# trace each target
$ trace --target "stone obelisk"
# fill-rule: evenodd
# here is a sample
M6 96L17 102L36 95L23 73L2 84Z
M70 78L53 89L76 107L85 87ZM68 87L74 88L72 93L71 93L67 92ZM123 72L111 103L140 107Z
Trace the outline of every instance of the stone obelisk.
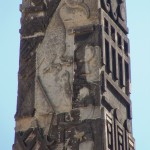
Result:
M15 141L13 146L13 150L135 150L135 146L134 139L132 135L132 109L130 97L130 52L126 14L126 0L36 0L23 0L20 6L20 10L22 14L20 34L21 34L20 49L20 56L18 78L18 89L17 110L15 116L16 121L15 134Z

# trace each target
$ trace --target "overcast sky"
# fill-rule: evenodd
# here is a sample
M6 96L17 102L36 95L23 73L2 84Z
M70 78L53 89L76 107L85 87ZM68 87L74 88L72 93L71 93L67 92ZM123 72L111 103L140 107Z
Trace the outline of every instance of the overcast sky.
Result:
M149 128L150 124L150 86L150 41L150 1L148 0L143 1L135 0L127 0L128 21L128 25L130 33L129 35L131 48L131 58L132 66L131 64L132 74L132 93L131 97L133 105L133 126L134 136L136 140L136 150L150 150L150 132ZM14 125L15 127L14 119L14 115L16 110L17 88L17 78L19 55L19 38L20 18L19 5L21 2L21 0L1 0L0 7L0 150L11 150L14 139Z

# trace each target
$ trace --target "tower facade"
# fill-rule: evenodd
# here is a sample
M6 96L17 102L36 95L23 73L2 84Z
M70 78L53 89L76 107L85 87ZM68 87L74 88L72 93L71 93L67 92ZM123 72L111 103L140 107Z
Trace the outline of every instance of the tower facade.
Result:
M130 51L129 40L127 36L128 32L126 14L126 4L125 0L23 0L20 9L22 13L20 35L21 33L20 52L20 62L18 76L18 92L17 109L15 117L16 121L15 136L15 141L13 146L13 150L134 150L135 146L134 139L132 135L132 109L130 97Z

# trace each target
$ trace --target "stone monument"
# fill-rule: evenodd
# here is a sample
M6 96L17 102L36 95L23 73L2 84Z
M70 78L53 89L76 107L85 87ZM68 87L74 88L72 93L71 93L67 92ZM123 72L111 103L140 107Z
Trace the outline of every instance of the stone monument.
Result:
M16 123L15 132L15 141L13 146L13 150L135 150L134 138L132 136L132 112L130 96L130 52L129 41L127 36L128 32L126 16L126 4L125 0L23 0L19 10L22 12L20 35L21 33L20 50L20 56L18 78L18 89L17 110L15 116Z

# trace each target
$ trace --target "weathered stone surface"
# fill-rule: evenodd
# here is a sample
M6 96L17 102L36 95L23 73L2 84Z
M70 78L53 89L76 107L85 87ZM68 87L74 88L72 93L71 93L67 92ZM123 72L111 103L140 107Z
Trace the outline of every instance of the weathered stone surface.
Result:
M127 37L128 30L126 23L126 16L125 1L108 0L23 0L20 9L22 13L20 35L21 33L20 60L20 64L18 76L19 85L18 86L18 98L16 115L15 142L13 146L13 150L108 150L116 150L135 149L134 140L132 136L132 119L130 95L130 74L129 41Z

